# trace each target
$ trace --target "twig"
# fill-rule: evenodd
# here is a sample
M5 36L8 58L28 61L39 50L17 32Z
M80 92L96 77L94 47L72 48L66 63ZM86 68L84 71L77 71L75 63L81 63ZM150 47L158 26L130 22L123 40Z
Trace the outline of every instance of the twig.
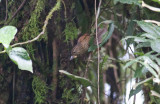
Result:
M8 16L8 0L6 0L6 10L5 21L7 20Z
M64 10L65 18L66 20L67 16L67 10L64 0L62 0L62 4L64 5L64 9L65 11Z
M39 35L38 33L38 36L30 40L24 42L18 43L11 45L11 47L16 47L14 46L22 45L26 44L31 43L39 39L40 36L44 34L48 23L49 19L51 19L53 12L58 11L56 10L60 9L60 4L61 0L57 0L57 3L56 4L51 10L47 16L45 21L44 22L43 28L42 29L42 33L41 31ZM1 51L0 54L7 52L4 50L5 51Z
M100 89L99 82L100 78L99 80L100 76L99 72L100 74L100 66L99 68L100 64L100 57L99 46L98 42L99 44L98 40L97 27L98 29L97 24L97 22L99 14L100 13L96 13L100 11L101 0L99 1L98 10L96 8L96 4L97 4L96 0L95 1L95 14L96 18L95 19L96 33L96 40L98 52L98 66L97 68L98 80L97 82L98 90L97 94L98 92L98 98L97 96L98 100L98 104L100 104Z
M7 23L8 25L16 15L22 8L24 5L26 1L27 0L24 0L18 8L11 18Z

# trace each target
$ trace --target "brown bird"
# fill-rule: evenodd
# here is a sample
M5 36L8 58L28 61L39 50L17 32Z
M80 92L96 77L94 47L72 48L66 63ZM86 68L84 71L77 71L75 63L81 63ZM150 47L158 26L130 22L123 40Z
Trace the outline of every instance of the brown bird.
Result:
M91 37L90 35L86 33L86 34L83 35L79 38L77 43L72 50L70 60L71 60L78 57L78 56L82 56L85 52L86 53L89 47L89 44ZM98 29L98 34L97 32L98 38L98 44L100 44L102 42L104 34L107 32L107 24L103 29L99 28ZM94 38L94 45L97 45L96 40L96 38Z
M89 47L90 35L86 33L87 34L85 34L79 38L77 43L73 49L72 50L71 54L72 54L70 58L70 60L75 59L73 58L77 58L77 56L81 56L82 55L86 52L87 52L87 51Z

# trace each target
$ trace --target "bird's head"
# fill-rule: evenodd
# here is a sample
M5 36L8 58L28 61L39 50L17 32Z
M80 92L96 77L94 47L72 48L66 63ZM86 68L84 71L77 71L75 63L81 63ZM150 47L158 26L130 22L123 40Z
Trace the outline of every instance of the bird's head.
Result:
M76 45L72 50L70 60L72 60L78 57L80 53L79 54L80 49L78 45Z

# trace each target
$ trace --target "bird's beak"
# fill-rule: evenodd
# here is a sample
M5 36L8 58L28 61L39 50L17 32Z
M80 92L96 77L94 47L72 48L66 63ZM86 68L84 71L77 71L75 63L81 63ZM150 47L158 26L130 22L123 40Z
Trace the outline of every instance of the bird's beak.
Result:
M71 55L70 60L74 60L72 59L77 58L77 56L72 56Z

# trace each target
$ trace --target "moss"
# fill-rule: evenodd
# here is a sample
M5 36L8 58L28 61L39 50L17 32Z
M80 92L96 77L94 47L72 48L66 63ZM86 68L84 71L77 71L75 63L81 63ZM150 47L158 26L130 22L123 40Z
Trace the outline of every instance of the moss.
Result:
M60 80L59 87L63 89L62 98L64 104L73 104L71 103L79 104L81 99L79 99L79 98L81 94L80 90L79 92L79 87L81 89L79 84L74 81L68 81L70 80L63 77L60 77Z
M36 4L36 6L34 10L31 14L31 16L29 20L27 25L23 28L22 32L23 36L22 35L22 40L25 41L35 38L39 33L41 29L40 26L41 24L39 19L41 15L41 12L44 10L45 6L45 1L47 0L38 0ZM29 44L25 47L27 47L27 51L28 49L33 57L34 57L33 54L34 56L33 50L34 52L33 48L34 49L32 45L33 44ZM43 35L44 36L40 37L39 42L41 39L45 39L45 41L47 36ZM32 0L30 3L30 6L33 6Z
M76 39L78 35L78 29L76 27L75 23L71 22L70 22L68 23L67 23L64 31L65 35L65 41L68 42L68 41Z
M35 99L34 104L42 104L43 103L44 104L46 101L46 99L48 91L49 88L45 85L47 84L37 76L34 76L33 79L32 84L32 88L35 95L34 99L34 101Z
M67 104L75 103L76 102L78 104L80 99L79 98L77 94L73 93L75 89L73 88L69 89L65 88L63 94L62 93L62 98L65 99L66 103Z

